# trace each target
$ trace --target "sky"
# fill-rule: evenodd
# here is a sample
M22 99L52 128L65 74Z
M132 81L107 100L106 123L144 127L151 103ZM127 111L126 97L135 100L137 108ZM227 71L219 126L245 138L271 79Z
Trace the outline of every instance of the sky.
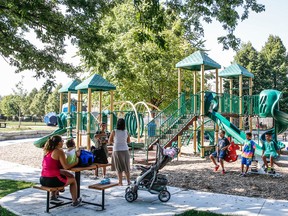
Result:
M242 22L240 22L236 28L235 35L241 39L241 41L246 43L250 41L256 50L260 51L267 41L270 34L280 37L287 50L288 48L288 30L287 26L288 16L287 9L288 11L288 0L260 0L257 2L264 4L266 8L265 12L259 13L250 13L248 19ZM32 71L26 71L15 75L15 68L11 66L0 56L1 73L0 84L0 95L3 96L11 94L16 85L24 75L23 86L29 93L35 86L39 90L45 81L44 79L37 80L33 78L34 72ZM215 21L211 24L204 24L204 29L205 47L210 51L207 51L208 56L218 63L223 67L229 66L233 60L235 53L232 49L223 51L222 45L217 43L217 37L225 35L225 33L220 24ZM75 48L69 48L67 54L64 59L69 62L74 63L80 62L75 56ZM64 85L72 80L68 78L65 73L57 72L56 77L56 83Z

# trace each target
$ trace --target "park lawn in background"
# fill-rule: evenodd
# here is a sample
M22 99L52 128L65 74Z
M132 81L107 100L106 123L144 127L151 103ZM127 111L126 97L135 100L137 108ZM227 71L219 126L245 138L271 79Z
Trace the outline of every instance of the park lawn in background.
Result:
M21 131L28 130L28 131L37 130L49 130L53 131L57 129L59 127L52 126L48 126L43 122L26 122L22 121L21 124L20 128L18 128L19 122L15 121L6 121L7 125L7 127L5 128L0 128L0 131L3 132Z
M30 187L35 184L34 183L21 181L7 180L0 179L0 199L5 196L11 193L15 192L19 190L25 189ZM0 206L0 215L3 216L14 216L16 215L12 213L5 209Z

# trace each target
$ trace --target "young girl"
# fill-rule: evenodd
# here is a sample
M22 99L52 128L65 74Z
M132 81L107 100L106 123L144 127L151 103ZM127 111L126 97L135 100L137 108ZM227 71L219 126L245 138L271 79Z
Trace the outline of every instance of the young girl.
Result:
M80 150L76 150L76 145L74 139L69 139L71 140L67 140L66 144L67 148L67 150L65 151L67 162L70 166L70 164L74 164L77 160L77 159L80 155Z

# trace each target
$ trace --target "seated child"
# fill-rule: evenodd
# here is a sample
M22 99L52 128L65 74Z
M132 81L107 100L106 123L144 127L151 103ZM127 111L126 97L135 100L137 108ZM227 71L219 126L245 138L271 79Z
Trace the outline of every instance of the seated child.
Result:
M252 162L252 158L253 158L256 146L256 144L252 139L252 134L251 132L247 132L246 135L246 139L243 148L242 152L241 167L241 172L240 176L245 177ZM244 165L246 165L245 173L244 171Z
M80 150L76 150L76 145L74 139L70 139L66 141L67 150L65 152L68 165L69 164L71 164L76 162L78 156L79 158L80 154Z
M272 139L272 133L266 133L265 136L266 139L264 143L263 142L262 151L262 158L265 165L265 172L267 172L268 168L267 157L271 159L270 160L271 169L270 173L274 173L274 169L273 167L275 159L280 155L280 151L278 148L277 143L273 140Z

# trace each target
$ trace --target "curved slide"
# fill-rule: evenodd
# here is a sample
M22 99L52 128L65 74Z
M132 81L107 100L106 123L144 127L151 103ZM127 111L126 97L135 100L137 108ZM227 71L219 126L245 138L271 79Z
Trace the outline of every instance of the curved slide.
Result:
M66 113L61 113L61 114L57 116L57 119L59 128L54 131L51 133L33 142L35 143L33 143L36 147L40 148L43 148L45 144L50 137L54 135L61 135L67 132L67 128L66 130L67 124L67 117Z
M58 128L58 129L54 131L50 134L43 137L35 141L34 140L34 145L39 148L43 148L48 139L52 136L57 135L61 135L67 132L67 129L63 128Z
M270 89L268 90L263 90L260 94L259 115L260 117L264 117L264 118L268 117L272 117L275 121L275 128L269 130L265 132L261 135L260 139L262 143L265 141L265 134L269 132L273 134L273 135L282 133L287 130L288 126L288 114L283 112L278 109L279 108L278 103L282 95L282 92L276 90ZM280 148L284 148L286 146L282 143L278 141L278 145Z
M233 124L223 116L222 115L218 113L213 111L213 112L208 113L208 117L212 119L213 121L219 125L219 127L226 131L226 134L229 136L233 137L235 141L235 143L243 144L246 138L246 134L242 131L240 130ZM260 145L256 143L256 147L255 154L258 155L262 155L262 149Z

